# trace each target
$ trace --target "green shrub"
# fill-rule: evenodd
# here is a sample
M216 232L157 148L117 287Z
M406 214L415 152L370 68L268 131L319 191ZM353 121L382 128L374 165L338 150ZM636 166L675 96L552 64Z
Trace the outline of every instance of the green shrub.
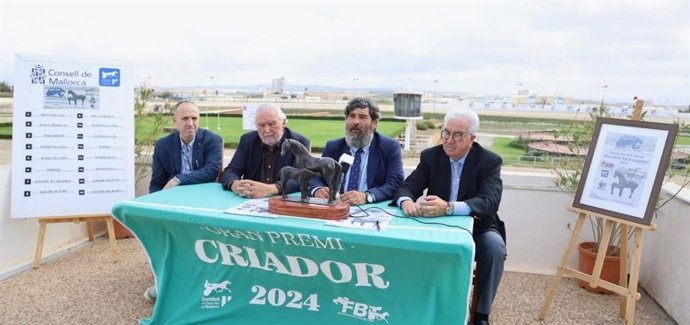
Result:
M427 130L428 128L426 123L423 122L425 121L417 121L416 124L416 129L419 130L424 131L422 130Z
M528 151L528 149L529 139L526 139L521 136L519 136L511 141L509 144L510 148L511 147Z

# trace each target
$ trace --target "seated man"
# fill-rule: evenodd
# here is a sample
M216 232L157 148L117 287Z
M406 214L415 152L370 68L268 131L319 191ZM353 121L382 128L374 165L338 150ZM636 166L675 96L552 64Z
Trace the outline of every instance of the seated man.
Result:
M345 138L329 141L326 145L322 156L332 158L338 161L343 154L351 155L354 159L353 165L349 167L343 180L343 187L346 191L340 196L341 201L356 205L383 201L391 199L396 189L402 182L404 178L400 145L397 141L376 132L380 115L379 107L369 99L361 98L354 98L349 102L344 111L346 119L345 132ZM330 190L339 190L326 188L324 179L316 176L312 181L312 190L313 196L321 198L328 198Z
M176 104L173 119L176 130L156 142L152 159L152 174L149 189L150 193L176 186L211 182L215 181L221 167L223 150L221 137L207 130L198 128L199 109L193 102L183 101Z
M295 139L309 149L311 144L304 136L286 127L287 121L286 116L278 105L272 104L263 104L257 108L255 118L256 131L249 132L242 135L237 149L232 159L223 172L221 180L224 189L233 191L237 195L249 198L261 198L279 194L296 192L300 189L297 180L290 180L287 184L288 189L282 189L279 180L280 169L285 166L295 166L295 157L290 151L284 156L280 156L281 146L284 139Z
M216 181L221 166L223 150L221 137L207 130L198 128L199 110L195 104L189 101L181 101L175 107L175 111L172 117L176 130L156 142L152 159L152 173L149 191L151 193L179 185L189 185ZM152 286L146 289L144 295L147 300L152 301L156 299L157 295L156 287Z
M398 189L392 203L397 205L409 216L437 217L442 216L471 216L475 218L473 236L476 246L476 256L477 268L481 273L477 275L478 304L474 324L488 324L490 311L502 276L506 253L504 225L497 214L502 194L502 182L500 175L502 160L499 156L474 142L479 126L479 118L474 111L467 109L453 109L446 114L441 135L443 144L424 150L421 154L419 164ZM428 192L423 196L425 188Z

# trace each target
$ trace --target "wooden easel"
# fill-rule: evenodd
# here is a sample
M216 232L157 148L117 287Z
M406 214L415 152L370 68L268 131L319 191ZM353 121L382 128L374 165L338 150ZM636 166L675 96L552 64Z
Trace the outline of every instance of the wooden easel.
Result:
M117 247L112 216L108 214L109 215L93 215L64 217L48 217L38 218L39 226L39 231L33 265L34 269L39 268L41 264L43 246L47 224L50 223L59 223L72 222L77 223L82 222L86 222L89 241L93 241L94 239L93 227L92 222L101 221L105 221L106 223L111 250L113 257L113 262L119 262L119 253Z
M620 312L620 317L625 319L625 324L633 324L634 318L635 303L641 296L637 289L641 255L643 230L655 230L657 225L646 226L575 208L571 206L570 209L580 214L572 234L568 247L549 289L546 300L541 310L539 319L543 320L546 316L563 275L568 275L590 283L591 287L602 287L621 295L619 304ZM592 275L583 273L566 266L569 259L577 244L578 238L588 214L592 217L604 219L603 236L600 243ZM620 268L619 285L600 279L606 251L610 241L614 223L619 223L621 228L620 245ZM634 227L634 244L630 270L630 281L628 284L628 260L627 256L628 250L627 240L628 227Z
M579 213L579 217L574 229L567 249L553 279L544 304L539 315L540 320L544 319L550 307L563 275L565 274L587 282L592 287L601 287L609 290L621 296L619 300L619 309L620 317L625 319L625 325L632 325L634 321L635 302L642 296L637 291L641 255L643 230L656 230L655 223L648 226L634 223L605 215L599 214L569 206L569 209ZM597 254L593 271L591 275L586 274L570 268L566 264L575 248L580 233L587 215L605 220L602 237ZM609 245L614 223L618 223L620 227L620 268L619 285L600 279L602 269L607 248ZM634 227L633 253L630 268L630 283L627 278L628 274L628 227ZM636 100L635 109L632 116L632 120L640 120L642 107L644 103L642 100Z

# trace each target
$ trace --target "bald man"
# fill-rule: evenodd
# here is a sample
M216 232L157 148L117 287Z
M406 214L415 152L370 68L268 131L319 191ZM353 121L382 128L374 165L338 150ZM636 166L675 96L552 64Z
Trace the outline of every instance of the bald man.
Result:
M150 193L180 185L185 185L214 182L218 176L222 160L222 141L221 137L205 129L199 129L198 125L200 113L198 108L193 102L183 101L176 104L173 119L176 130L156 142L152 162L152 175L149 189Z

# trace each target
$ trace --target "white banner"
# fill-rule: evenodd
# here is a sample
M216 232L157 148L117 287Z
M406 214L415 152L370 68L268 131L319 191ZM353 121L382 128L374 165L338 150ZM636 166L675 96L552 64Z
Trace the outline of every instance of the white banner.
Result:
M102 214L109 214L113 202L134 198L134 126L133 92L131 76L123 65L59 59L17 54L15 58L15 87L13 113L12 162L12 218L23 218Z
M259 106L260 105L244 105L242 110L242 114L243 130L247 130L252 131L256 130L256 125L255 121L256 111Z

